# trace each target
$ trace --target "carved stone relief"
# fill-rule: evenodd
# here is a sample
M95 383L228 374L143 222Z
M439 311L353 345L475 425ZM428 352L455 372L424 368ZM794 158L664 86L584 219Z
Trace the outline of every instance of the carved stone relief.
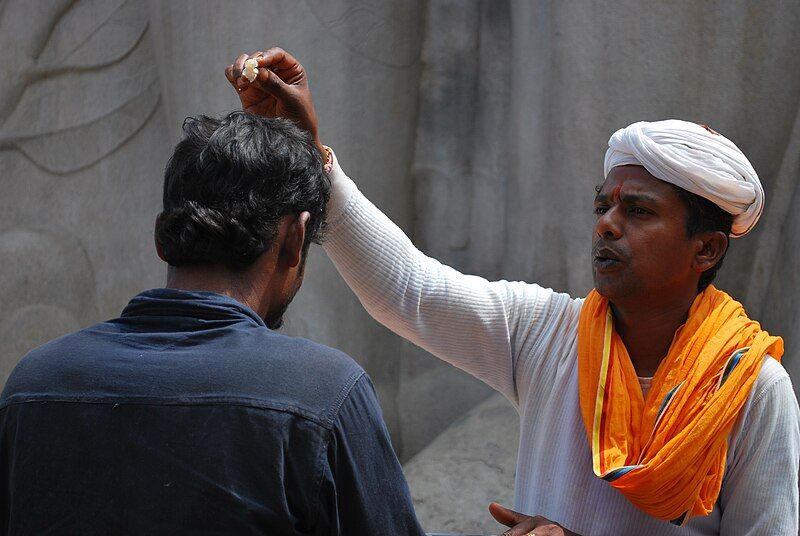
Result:
M159 85L148 33L147 13L141 2L129 0L31 2L24 0L6 0L0 8L0 46L13 61L4 62L0 79L0 165L3 195L0 199L0 297L0 385L26 351L53 338L118 312L133 288L160 272L142 251L151 250L150 239L142 230L151 227L157 203L158 170L163 164L163 138L135 139L152 120L159 106ZM160 162L155 167L148 160L148 154L156 149ZM142 188L131 188L134 178Z
M311 12L318 19L319 23L354 53L368 58L387 67L408 67L417 62L419 54L419 42L423 28L419 21L419 1L387 2L383 0L306 0ZM396 31L400 27L405 31ZM352 30L358 28L357 33Z

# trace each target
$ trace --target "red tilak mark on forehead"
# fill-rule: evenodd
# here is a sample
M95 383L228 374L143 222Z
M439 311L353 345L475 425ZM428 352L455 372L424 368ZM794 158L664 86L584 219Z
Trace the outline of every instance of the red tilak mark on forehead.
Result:
M612 191L611 196L611 200L614 201L618 201L620 197L621 190L624 183L620 182Z

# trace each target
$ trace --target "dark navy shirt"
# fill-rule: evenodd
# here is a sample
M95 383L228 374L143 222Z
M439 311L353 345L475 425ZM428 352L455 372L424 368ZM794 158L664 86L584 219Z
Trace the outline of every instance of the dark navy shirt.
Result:
M362 369L344 353L306 340L284 336L268 329L255 312L235 300L214 293L156 289L135 296L120 317L52 341L26 355L11 375L0 399L0 530L13 534L206 534L335 535L424 534L415 518L407 485L389 438L371 382Z

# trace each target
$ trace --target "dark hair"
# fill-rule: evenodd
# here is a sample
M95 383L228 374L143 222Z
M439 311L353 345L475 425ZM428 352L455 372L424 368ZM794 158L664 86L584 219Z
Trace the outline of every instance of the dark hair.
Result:
M733 216L712 202L700 196L678 187L674 186L680 198L684 203L687 209L686 229L689 238L700 232L722 231L727 238L731 232L733 221ZM718 271L721 268L727 249L714 266L701 274L698 286L698 292L702 292L715 278Z
M186 118L183 125L184 138L178 143L165 169L162 212L157 219L155 237L169 265L210 264L223 265L230 269L241 269L248 266L274 243L282 216L308 211L311 215L306 227L304 250L312 242L321 243L326 207L330 194L330 182L324 173L322 160L308 134L287 120L265 118L239 111L220 119L203 116Z

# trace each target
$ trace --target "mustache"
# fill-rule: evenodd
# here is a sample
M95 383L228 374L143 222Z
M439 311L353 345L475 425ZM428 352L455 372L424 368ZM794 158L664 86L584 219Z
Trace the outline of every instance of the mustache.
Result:
M628 252L623 248L615 247L610 247L607 242L601 239L594 244L592 250L592 258L603 257L621 261L627 259L629 256Z

